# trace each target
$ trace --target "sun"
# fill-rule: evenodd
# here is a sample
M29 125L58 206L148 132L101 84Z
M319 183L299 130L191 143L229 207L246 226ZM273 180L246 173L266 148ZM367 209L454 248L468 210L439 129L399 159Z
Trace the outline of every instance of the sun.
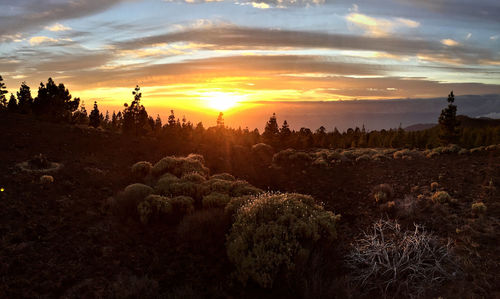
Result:
M201 95L201 97L205 102L208 107L221 112L228 110L238 105L241 100L242 100L242 96L234 93L222 92L206 92Z

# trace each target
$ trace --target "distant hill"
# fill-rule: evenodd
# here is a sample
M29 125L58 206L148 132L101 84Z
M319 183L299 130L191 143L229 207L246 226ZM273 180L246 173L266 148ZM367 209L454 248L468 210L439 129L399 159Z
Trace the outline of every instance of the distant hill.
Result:
M485 117L473 118L463 115L457 115L457 119L460 123L460 127L470 127L475 128L488 127L493 127L500 126L500 119L494 119ZM423 124L415 124L404 128L405 131L420 131L424 130L431 129L438 125L434 123L425 123Z
M419 124L411 125L407 127L404 128L405 131L420 131L432 128L438 124L427 123L429 124Z

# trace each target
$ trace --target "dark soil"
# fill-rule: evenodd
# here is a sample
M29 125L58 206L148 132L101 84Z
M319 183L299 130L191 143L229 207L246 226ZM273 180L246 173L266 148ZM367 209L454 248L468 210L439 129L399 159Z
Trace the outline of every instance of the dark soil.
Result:
M5 189L0 195L0 298L50 297L153 297L158 295L175 298L212 297L299 297L308 294L297 292L288 283L279 283L272 291L260 289L253 285L242 286L230 277L233 269L226 256L224 240L229 224L218 211L197 212L179 225L142 226L138 221L118 219L106 210L106 199L133 182L129 173L130 165L141 160L155 162L167 154L182 154L152 139L140 138L126 138L119 134L87 128L39 122L28 117L7 115L0 119L0 187ZM335 278L334 289L321 293L339 297L356 297L360 293L342 282L348 272L343 268L341 258L355 238L380 217L397 217L403 225L410 227L417 221L442 239L452 241L462 269L457 278L431 293L437 297L500 297L500 234L500 160L500 152L484 152L472 155L442 155L431 159L397 160L382 162L367 161L354 164L344 164L328 169L281 171L263 167L243 176L255 185L265 189L311 194L327 208L342 215L337 244L321 255L329 259L318 262ZM396 200L428 193L431 182L439 182L440 187L459 201L455 204L436 205L422 204L413 215L400 215L399 211L381 210L373 198L372 191L376 185L384 183L393 186ZM53 173L54 183L43 185L38 182L41 174L22 171L15 165L41 153L50 161L64 164L61 169ZM486 215L479 218L471 214L471 203L483 201L488 207ZM218 162L207 160L207 165L214 165Z

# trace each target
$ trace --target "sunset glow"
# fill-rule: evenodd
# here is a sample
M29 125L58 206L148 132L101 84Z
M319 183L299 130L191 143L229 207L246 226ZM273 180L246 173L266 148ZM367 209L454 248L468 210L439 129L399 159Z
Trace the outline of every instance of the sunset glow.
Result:
M317 103L335 101L442 97L452 90L458 95L500 94L500 30L498 1L486 0L455 3L451 0L435 2L406 0L402 1L326 1L206 1L160 0L126 1L118 0L36 1L22 0L1 4L0 33L0 71L11 93L25 80L36 97L37 85L52 76L56 82L63 82L75 96L88 103L96 101L106 110L119 110L131 97L131 89L138 84L142 89L145 106L157 107L164 118L172 108L188 116L204 112L209 119L214 119L214 111L243 111L251 102L282 103Z

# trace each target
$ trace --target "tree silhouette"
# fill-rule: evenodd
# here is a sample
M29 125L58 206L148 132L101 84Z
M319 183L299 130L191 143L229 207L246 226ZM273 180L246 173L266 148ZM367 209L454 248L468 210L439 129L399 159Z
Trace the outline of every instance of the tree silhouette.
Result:
M276 115L274 112L266 124L264 132L262 135L264 142L273 145L277 143L277 141L280 132L278 126Z
M169 126L172 127L173 127L177 124L176 123L175 117L174 110L171 110L171 114L169 116L167 121Z
M12 113L13 112L18 112L18 106L16 98L14 95L14 94L11 93L11 95L9 101L7 105L7 110Z
M95 128L97 128L100 124L101 122L100 115L97 103L95 100L93 108L89 116L89 125Z
M441 143L446 144L457 143L459 135L457 130L459 123L456 118L457 106L453 104L455 99L454 98L453 90L451 91L447 99L448 103L447 107L443 109L439 117L440 132L439 137Z
M224 128L225 124L224 123L223 112L220 112L217 118L217 127L222 128Z
M89 122L89 118L83 100L80 106L80 109L74 112L72 116L72 122L76 124L82 124L87 125Z
M148 115L144 106L140 103L142 95L139 88L138 84L132 93L134 95L134 99L130 105L124 104L125 108L123 112L123 132L127 134L134 134L136 135L145 133L147 130L148 119Z
M52 78L49 78L47 84L40 83L40 86L38 90L38 94L33 103L33 112L38 116L51 121L69 121L71 118L72 112L78 108L80 100L78 97L71 101L72 96L62 83L58 85L56 85Z
M0 77L0 110L3 110L7 108L7 101L5 95L6 94L8 93L5 83L4 84L3 79L1 75Z
M23 114L27 114L31 112L33 101L33 99L31 94L30 87L25 83L27 82L22 82L22 83L18 92L17 93L18 104L19 108L19 112Z

